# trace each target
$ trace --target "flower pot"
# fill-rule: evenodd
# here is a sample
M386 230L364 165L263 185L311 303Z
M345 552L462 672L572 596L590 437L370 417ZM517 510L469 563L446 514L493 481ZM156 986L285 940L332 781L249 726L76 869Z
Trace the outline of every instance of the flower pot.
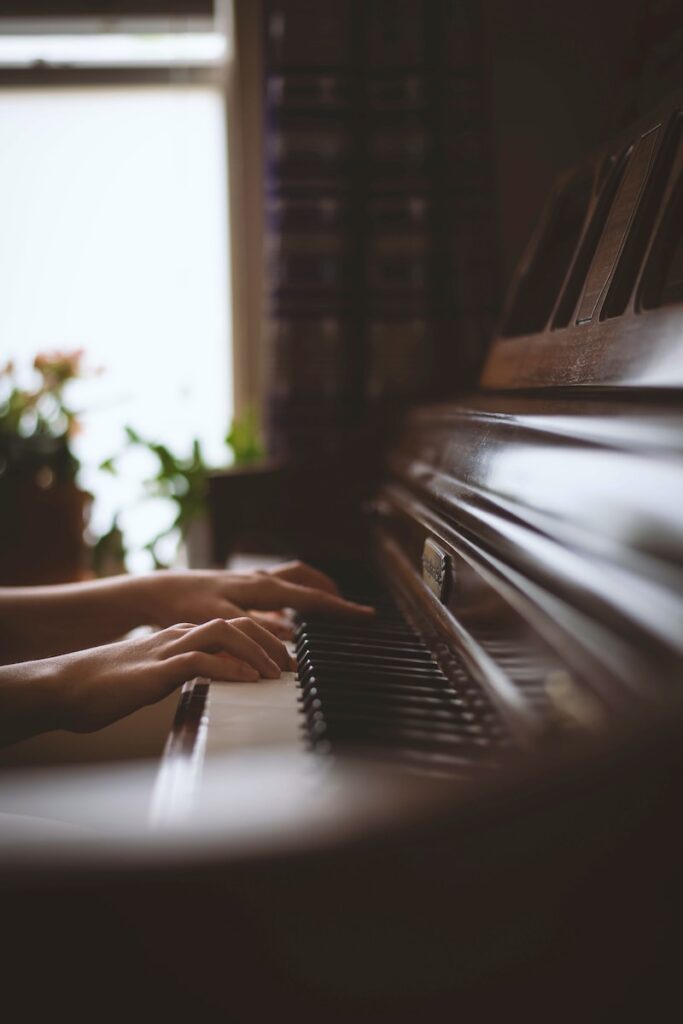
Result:
M208 516L204 515L193 519L187 524L184 530L180 558L188 568L207 568L212 566L212 542L210 525Z
M0 432L0 484L7 479L30 481L38 481L45 489L51 482L64 483L72 483L78 466L69 448L68 439L64 436L55 437L47 434L35 434L25 437L15 433Z
M88 576L87 551L84 538L92 497L71 482L62 483L47 472L38 471L35 476L3 474L0 478L0 583L6 585L28 585L74 581Z

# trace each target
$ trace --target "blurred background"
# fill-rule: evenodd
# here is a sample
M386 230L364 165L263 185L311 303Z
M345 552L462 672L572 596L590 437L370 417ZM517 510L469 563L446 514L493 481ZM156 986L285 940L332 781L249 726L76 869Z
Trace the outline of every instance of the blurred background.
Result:
M20 0L0 5L0 485L4 489L0 581L32 583L187 562L207 565L213 558L206 522L209 471L267 460L302 465L342 459L382 431L405 403L452 396L475 385L507 284L557 174L655 100L680 78L680 11L668 0L579 0L571 5L493 0L370 0L142 0Z

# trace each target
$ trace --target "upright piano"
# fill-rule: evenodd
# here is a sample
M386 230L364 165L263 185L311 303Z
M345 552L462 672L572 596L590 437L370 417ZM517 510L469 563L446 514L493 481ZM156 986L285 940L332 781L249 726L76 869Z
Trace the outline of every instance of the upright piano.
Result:
M365 625L304 618L296 634L297 673L259 686L195 680L184 686L154 794L154 829L142 844L126 840L124 866L93 854L44 884L43 898L88 929L105 912L109 933L102 949L79 942L79 986L105 984L104 957L116 957L126 984L107 995L119 1010L134 975L140 1007L177 1018L263 1020L274 1013L328 1021L494 1020L504 1013L532 1020L662 1020L678 986L683 849L679 826L683 774L683 94L676 94L560 179L517 273L476 393L407 413L380 454L377 476L344 466L296 468L214 480L213 505L220 558L241 538L261 536L267 548L314 558L319 537L346 536L330 567L349 596L376 604L377 616Z
M221 557L239 536L239 487L262 489L256 503L243 498L245 530L266 536L270 547L316 557L317 538L339 533L356 540L332 566L349 596L377 604L377 618L365 625L306 619L298 625L296 677L258 689L195 680L184 691L157 790L157 814L189 814L204 760L246 747L289 752L306 779L313 763L326 781L344 776L371 792L378 778L394 811L382 842L368 824L362 796L358 834L286 869L267 895L288 908L282 925L270 925L289 971L315 1006L347 1005L340 1019L369 1005L395 1019L413 1019L418 1007L461 1006L468 1020L520 1003L532 1014L603 1020L660 1002L675 981L677 944L673 922L681 907L679 813L683 758L683 403L683 97L678 93L560 179L519 268L476 393L408 413L396 428L366 492L361 528L350 505L367 483L359 461L355 482L348 465L275 471L256 481L214 480L216 534L231 524ZM343 798L338 821L348 826Z
M380 614L369 626L304 620L297 636L298 682L292 685L292 713L309 749L324 758L353 752L456 777L511 758L538 757L625 729L676 704L683 645L681 587L683 476L681 472L683 356L683 103L678 95L560 179L516 276L477 392L450 403L412 410L398 425L367 488L364 463L277 470L255 478L218 477L214 482L213 505L219 560L244 532L265 535L270 547L311 557L343 547L331 566L349 596L377 603ZM199 683L185 692L168 753L188 749L198 707L206 708L212 744L211 710L224 689ZM354 509L365 485L364 530Z

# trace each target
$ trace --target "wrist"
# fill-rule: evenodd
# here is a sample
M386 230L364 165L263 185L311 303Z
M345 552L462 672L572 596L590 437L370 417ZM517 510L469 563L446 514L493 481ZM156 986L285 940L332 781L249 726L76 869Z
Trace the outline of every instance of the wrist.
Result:
M154 588L150 586L148 577L124 574L101 582L107 611L114 627L112 636L120 636L139 626L153 623Z
M70 729L70 697L69 674L65 667L68 655L45 659L34 663L37 669L31 686L40 712L45 719L43 731L57 729Z
M163 571L141 575L132 575L121 577L121 598L124 606L127 610L131 620L128 629L144 626L165 626L164 615L161 597L163 590Z
M63 658L56 657L0 667L0 743L12 743L40 733L69 727L68 690L67 678L62 666Z

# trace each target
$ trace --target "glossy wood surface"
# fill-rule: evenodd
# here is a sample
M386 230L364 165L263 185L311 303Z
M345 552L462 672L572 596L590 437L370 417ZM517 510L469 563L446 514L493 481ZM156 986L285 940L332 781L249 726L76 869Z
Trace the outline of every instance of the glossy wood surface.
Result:
M683 306L669 301L665 277L671 265L660 258L668 234L672 250L677 250L683 228L679 196L683 171L683 94L678 93L561 178L513 280L499 330L483 370L482 385L488 389L612 386L670 387L683 385L683 353L679 342L683 326Z
M436 540L450 558L450 579L443 604L452 621L441 626L479 668L479 677L504 675L530 709L547 720L567 712L589 730L678 700L683 645L683 415L673 394L631 396L595 393L592 398L540 397L475 398L463 404L420 410L406 421L401 440L388 456L388 474L378 500L378 533L390 573L393 548L420 581L422 549L426 538ZM424 583L422 605L434 616L435 599Z

